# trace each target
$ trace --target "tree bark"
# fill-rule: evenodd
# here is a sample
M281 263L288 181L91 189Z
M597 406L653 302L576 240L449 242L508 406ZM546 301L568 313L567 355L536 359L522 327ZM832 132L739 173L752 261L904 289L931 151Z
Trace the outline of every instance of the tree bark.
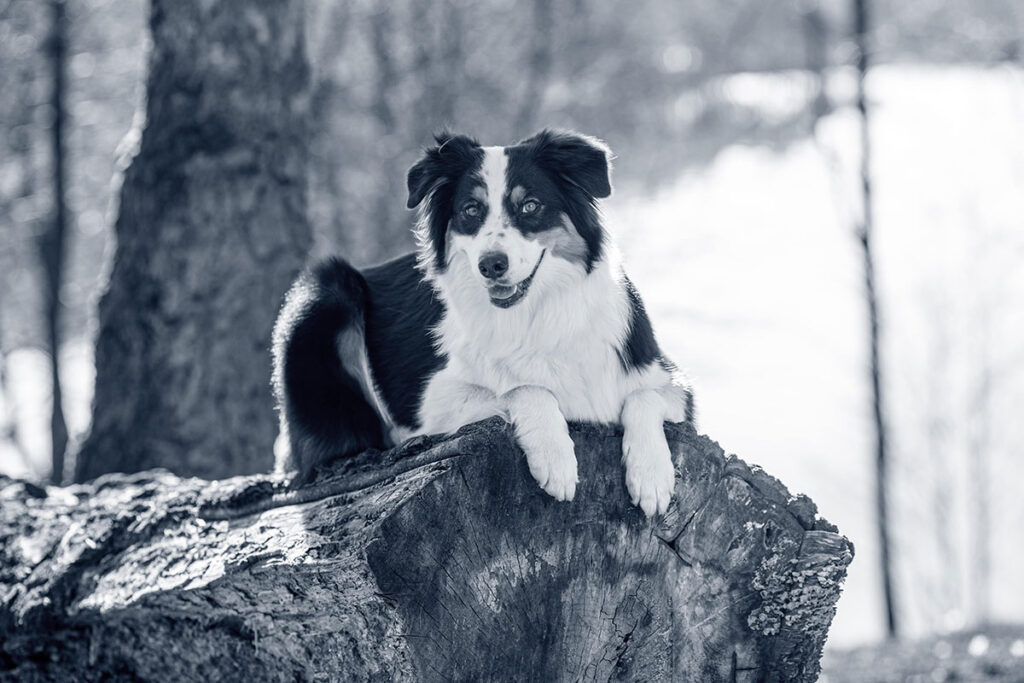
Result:
M116 233L118 246L109 286L100 306L100 329L96 352L97 375L92 431L76 458L76 482L114 471L133 472L161 465L179 474L218 477L269 470L276 427L266 378L270 376L269 342L273 321L285 290L302 265L312 241L306 214L306 146L308 69L304 47L302 2L275 0L203 2L199 0L154 0L151 21L153 44L148 81L147 121L139 150L125 175Z
M435 440L341 464L303 491L281 493L283 483L267 475L210 483L159 472L105 476L86 486L42 489L22 482L0 480L0 596L0 673L20 680L130 678L176 680L462 680L813 681L852 548L803 496L792 497L780 482L722 451L687 425L665 426L679 473L674 503L667 515L652 523L629 503L620 466L621 429L572 425L581 478L573 503L558 503L539 490L505 423L491 418L439 443ZM332 489L336 496L302 494Z

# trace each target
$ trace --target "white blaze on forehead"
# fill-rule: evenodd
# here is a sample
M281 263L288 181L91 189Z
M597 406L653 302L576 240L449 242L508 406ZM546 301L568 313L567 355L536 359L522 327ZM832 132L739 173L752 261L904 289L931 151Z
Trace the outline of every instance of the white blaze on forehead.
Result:
M488 215L485 226L498 227L501 223L503 200L506 184L506 172L508 158L503 147L495 146L493 147L483 147L484 157L481 169L481 175L486 185L487 201L489 208Z

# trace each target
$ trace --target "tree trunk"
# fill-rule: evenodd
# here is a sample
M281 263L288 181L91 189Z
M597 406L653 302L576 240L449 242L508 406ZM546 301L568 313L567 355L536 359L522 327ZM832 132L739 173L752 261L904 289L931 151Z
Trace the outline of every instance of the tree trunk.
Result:
M60 353L61 339L60 322L62 306L60 296L63 277L64 254L67 240L68 216L66 196L66 150L65 127L67 115L65 100L67 88L67 20L64 0L52 0L50 4L51 16L51 31L47 50L52 79L50 103L53 115L53 122L50 130L51 142L52 199L54 208L49 230L41 236L39 247L46 283L45 325L51 376L51 406L50 417L51 453L51 481L59 486L63 480L65 452L69 440L62 402L62 388L60 374Z
M827 90L827 79L829 63L829 28L820 4L820 0L810 0L802 5L800 16L804 41L805 60L807 70L814 75L816 92L810 108L812 118L809 132L813 133L814 127L820 119L829 113L830 105Z
M883 368L881 358L881 318L873 249L873 218L871 170L870 119L866 93L866 78L870 65L870 47L869 43L870 19L869 0L853 0L857 54L857 108L861 125L861 159L862 219L856 230L856 237L861 249L868 326L870 362L869 370L872 402L872 417L875 434L875 450L876 522L878 535L886 633L889 638L895 638L899 632L899 626L890 532L891 526L889 499L889 458L884 395Z
M526 64L524 89L520 97L520 104L511 128L520 139L525 138L533 134L552 70L554 38L556 32L553 0L532 0L532 29L530 33L530 49L524 60Z
M448 440L369 456L339 466L306 489L283 493L280 481L262 475L211 484L162 472L106 476L89 485L45 490L23 482L0 481L0 595L0 672L19 680L127 678L174 680L548 680L813 681L852 548L803 496L792 497L780 482L738 460L686 425L667 425L666 431L679 471L675 501L667 516L652 523L629 503L620 466L621 429L572 425L582 478L573 503L558 503L539 490L505 423L495 418L466 428Z
M276 427L267 379L270 375L269 345L272 325L284 292L302 265L312 239L306 216L306 144L308 68L305 58L302 2L275 0L203 2L199 0L154 0L151 21L153 44L148 81L147 121L139 150L125 176L116 231L118 248L108 289L100 305L100 329L96 352L97 377L91 433L78 455L75 480L82 481L110 471L137 471L160 465L180 474L218 477L269 470Z
M402 134L398 115L393 104L396 92L402 85L395 59L395 46L402 38L397 35L394 6L383 4L370 16L371 42L376 73L374 84L374 100L372 110L377 121L379 131L374 142L379 168L373 190L376 194L373 217L375 223L369 236L373 254L372 261L380 261L408 250L411 245L409 227L409 214L403 202L395 200L406 193L405 178L409 162L407 156L409 150L423 143L420 139L411 146ZM367 242L365 234L362 241Z

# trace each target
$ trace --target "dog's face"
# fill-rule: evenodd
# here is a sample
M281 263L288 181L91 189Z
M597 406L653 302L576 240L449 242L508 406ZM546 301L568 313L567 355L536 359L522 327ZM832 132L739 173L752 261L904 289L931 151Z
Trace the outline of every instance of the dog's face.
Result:
M432 269L443 274L455 259L465 259L474 278L496 308L510 308L526 298L534 281L543 272L586 275L601 256L604 234L595 201L610 195L609 152L599 141L575 134L545 131L512 147L483 147L466 136L442 135L409 172L409 208L425 203L421 216L421 235L432 254Z

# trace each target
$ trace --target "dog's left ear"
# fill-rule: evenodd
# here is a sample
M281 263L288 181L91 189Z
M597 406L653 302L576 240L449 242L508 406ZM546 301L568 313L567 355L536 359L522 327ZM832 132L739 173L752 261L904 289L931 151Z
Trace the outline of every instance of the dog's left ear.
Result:
M612 154L608 147L598 139L573 132L545 130L524 141L520 144L534 147L535 157L541 165L581 189L593 198L600 199L608 197L612 191L610 176Z

